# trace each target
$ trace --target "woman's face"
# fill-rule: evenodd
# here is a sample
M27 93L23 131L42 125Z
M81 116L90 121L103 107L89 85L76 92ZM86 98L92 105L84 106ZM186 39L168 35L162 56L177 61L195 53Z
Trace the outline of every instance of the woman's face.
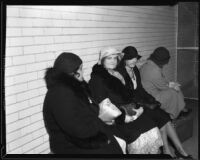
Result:
M104 64L103 64L106 69L115 69L117 65L118 62L117 58L117 54L115 54L105 57Z
M77 72L74 76L77 80L82 81L84 80L83 75L83 68L82 70L83 66L82 64L81 64L77 71L75 72Z
M136 59L138 58L132 58L134 59L126 60L125 62L126 66L131 68L135 67L136 64L138 60Z

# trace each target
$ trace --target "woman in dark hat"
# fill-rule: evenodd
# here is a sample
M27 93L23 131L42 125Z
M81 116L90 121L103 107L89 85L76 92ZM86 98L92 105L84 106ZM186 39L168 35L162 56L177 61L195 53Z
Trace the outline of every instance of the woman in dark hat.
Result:
M178 137L177 136L176 132L173 127L171 123L169 114L164 111L164 110L160 109L160 102L159 102L143 88L141 81L140 73L139 70L136 65L137 62L141 57L138 53L136 48L132 46L126 46L122 51L124 55L117 68L117 71L119 71L123 77L125 81L125 85L128 91L129 89L132 94L133 98L133 99L135 103L139 103L140 105L144 107L144 111L149 117L149 118L153 119L160 129L162 137L164 144L163 150L165 154L169 154L173 157L174 157L169 148L167 137L168 136L170 137L179 151L185 155L187 155L182 146Z
M170 54L168 50L164 47L159 47L154 50L154 51L150 56L146 63L140 68L142 82L143 86L148 93L149 93L157 100L162 104L161 107L164 110L168 113L169 113L171 118L173 119L177 118L180 114L180 112L183 116L185 114L182 112L189 113L188 109L186 108L185 107L184 97L179 87L180 85L177 83L173 82L169 82L164 76L162 68L166 65L167 65L170 59Z
M56 154L124 154L118 143L114 137L114 134L108 127L105 123L98 118L98 106L92 103L89 92L88 87L86 83L83 79L82 60L76 55L72 53L62 53L56 58L53 68L48 68L46 72L45 79L48 91L47 91L43 107L43 113L45 125L49 135L50 147L51 151Z
M93 97L100 106L105 99L109 98L112 103L119 108L133 102L131 97L132 97L131 93L126 88L124 85L125 83L123 76L118 72L115 69L119 60L121 55L120 51L114 48L106 48L100 51L99 62L93 66L92 72L91 74L91 78L89 82L90 89ZM129 117L127 113L124 118L124 122L119 123L116 119L114 124L110 125L111 128L116 127L122 132L124 133L128 148L128 154L148 154L157 153L159 147L163 145L159 129L151 119L149 119L143 112L139 117L130 121L125 121Z

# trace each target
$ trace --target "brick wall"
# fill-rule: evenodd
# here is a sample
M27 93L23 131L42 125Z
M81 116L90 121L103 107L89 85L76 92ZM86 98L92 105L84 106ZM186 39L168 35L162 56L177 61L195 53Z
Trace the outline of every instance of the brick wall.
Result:
M42 105L46 91L45 84L43 78L45 68L52 65L56 57L63 51L70 51L79 55L83 60L84 76L87 81L90 77L91 67L97 62L100 49L109 46L115 47L121 50L128 45L134 45L143 57L144 61L154 49L159 46L165 46L171 51L172 59L169 66L165 68L168 79L175 79L176 47L176 36L177 8L168 6L27 6L23 6L7 6L6 55L5 59L6 63L5 68L6 122L6 132L7 154L22 153L44 154L50 152L49 148L48 135L44 127L42 112Z

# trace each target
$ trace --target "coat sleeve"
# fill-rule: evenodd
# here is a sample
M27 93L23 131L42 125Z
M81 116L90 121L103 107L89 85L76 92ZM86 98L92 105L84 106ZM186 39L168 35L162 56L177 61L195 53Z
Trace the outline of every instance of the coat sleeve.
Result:
M153 69L151 73L152 74L147 74L150 76L148 77L156 88L160 90L164 90L169 89L168 84L166 80L162 75L160 71L161 70L155 69Z
M100 131L100 127L99 123L100 119L93 114L92 111L87 108L87 106L84 106L74 94L71 90L67 90L63 88L63 92L57 92L56 99L54 99L54 105L57 107L53 107L53 115L58 124L62 130L71 136L73 136L79 138L87 138L91 136L95 136Z
M148 101L149 102L154 102L155 100L155 98L145 90L142 84L141 79L140 72L138 68L136 66L135 71L138 83L137 81L138 88L137 89L137 90L141 98L143 98L143 99Z
M108 93L107 95L106 88L105 89L104 84L102 78L101 78L97 76L93 78L89 81L89 86L91 93L92 96L98 104L102 102L104 99L108 98Z

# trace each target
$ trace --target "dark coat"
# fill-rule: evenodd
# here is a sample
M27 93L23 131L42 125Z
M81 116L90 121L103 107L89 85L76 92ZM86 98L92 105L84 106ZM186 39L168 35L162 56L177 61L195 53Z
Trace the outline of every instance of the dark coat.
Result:
M44 101L43 112L45 125L47 129L49 136L50 143L50 147L53 153L60 154L123 154L122 150L113 136L113 134L110 130L98 117L98 106L91 104L88 98L89 96L89 92L87 84L85 82L81 82L63 73L60 73L53 68L47 70L45 78L48 90ZM108 145L108 140L111 142Z
M124 78L125 82L125 86L131 93L132 91L132 96L134 100L134 102L138 103L139 102L144 103L148 103L150 104L155 102L156 100L153 96L148 93L143 87L141 82L141 78L140 73L136 65L133 69L136 79L137 87L138 88L134 89L134 85L128 73L127 72L123 63L120 63L117 68L117 70ZM170 117L168 113L167 113L161 109L160 108L150 109L148 107L144 107L146 115L154 121L159 128L162 128L166 123L170 121Z
M109 98L113 104L120 108L120 104L121 105L127 104L132 102L132 94L129 89L128 91L121 81L117 78L109 74L107 70L101 65L96 64L93 67L90 80L89 83L90 88L93 98L99 103L106 98ZM116 123L116 127L123 133L126 138L125 138L128 143L132 142L137 139L140 135L141 134L151 129L156 126L152 120L148 118L144 113L140 117L132 122L128 123L124 123L120 124Z
M135 74L136 78L137 87L138 88L134 89L134 85L124 66L124 65L120 63L117 68L116 70L123 76L126 84L125 85L128 91L129 89L131 93L132 92L133 97L135 101L135 102L140 101L142 102L145 101L150 103L155 101L155 98L147 92L146 91L143 87L141 82L141 78L140 73L136 65L133 69L133 70Z

